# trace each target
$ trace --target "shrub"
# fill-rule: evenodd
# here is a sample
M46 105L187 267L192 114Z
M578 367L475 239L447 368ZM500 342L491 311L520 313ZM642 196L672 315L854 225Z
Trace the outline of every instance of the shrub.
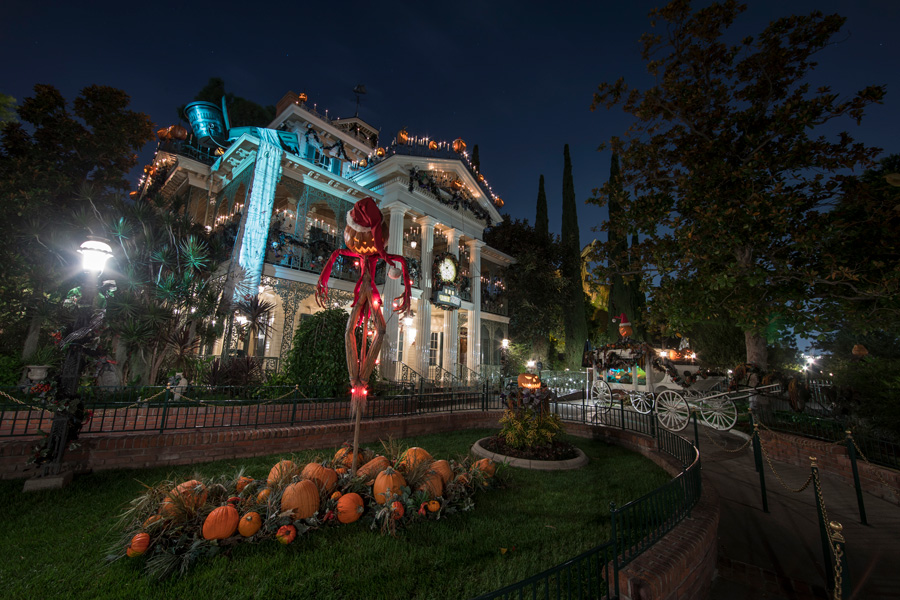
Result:
M346 395L349 389L349 382L345 352L344 337L349 314L340 309L328 309L319 312L302 321L295 335L292 348L287 358L284 371L289 382L298 383L302 386L314 384L316 388L316 394L322 397L334 397Z
M13 386L17 385L22 374L22 364L20 360L14 356L8 355L0 355L0 386Z

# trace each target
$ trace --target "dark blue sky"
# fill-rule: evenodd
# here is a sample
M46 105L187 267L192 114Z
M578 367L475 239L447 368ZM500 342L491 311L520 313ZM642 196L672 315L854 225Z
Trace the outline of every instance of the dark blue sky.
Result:
M273 106L288 89L309 94L310 101L333 116L352 116L356 105L351 89L360 82L368 89L359 115L380 129L385 141L404 125L411 134L449 141L461 136L470 147L478 143L483 172L511 215L533 222L539 174L545 174L552 231L560 230L563 146L570 143L583 245L595 236L590 230L605 218L605 211L582 203L608 177L609 152L597 152L598 144L623 133L628 121L620 111L588 110L597 84L624 76L631 84L647 84L637 39L649 28L648 11L662 2L450 2L449 3L327 2L112 3L24 2L4 7L0 33L0 53L4 58L0 91L22 100L38 82L56 85L69 100L83 87L95 83L119 87L131 95L134 109L147 112L159 127L177 122L176 107L190 100L211 76L223 77L230 92ZM823 51L811 82L830 85L844 96L873 83L888 85L885 105L873 107L860 128L848 121L841 126L861 141L897 153L900 130L900 46L896 30L900 20L900 3L894 0L818 1L749 0L750 7L737 24L741 34L759 32L772 18L816 9L849 17L839 43ZM152 157L153 145L149 143L142 157Z

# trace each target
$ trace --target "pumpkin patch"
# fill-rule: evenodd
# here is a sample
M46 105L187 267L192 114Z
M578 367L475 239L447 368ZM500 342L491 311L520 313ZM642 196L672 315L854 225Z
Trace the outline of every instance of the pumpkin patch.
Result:
M435 460L424 448L412 447L403 452L386 444L385 453L396 459L396 466L388 456L376 456L357 469L357 478L339 474L332 466L346 470L354 457L347 447L338 450L331 461L306 463L302 470L290 459L279 460L270 470L264 482L240 473L236 476L161 483L151 488L122 516L129 525L120 546L128 557L146 556L144 567L153 578L162 578L181 572L178 561L160 560L162 554L176 555L194 551L208 557L217 554L216 545L227 546L239 543L272 543L291 544L298 536L311 535L322 528L347 525L363 520L368 528L394 535L402 528L415 522L434 520L471 508L473 495L485 487L467 484L473 480L490 482L494 463L469 459L462 461ZM373 452L356 454L358 464ZM209 553L202 549L204 544L210 545Z

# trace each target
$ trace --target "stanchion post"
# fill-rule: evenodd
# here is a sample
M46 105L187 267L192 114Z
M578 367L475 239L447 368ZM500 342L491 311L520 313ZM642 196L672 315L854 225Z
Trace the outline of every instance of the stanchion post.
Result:
M819 527L826 574L826 587L829 591L833 591L834 585L834 566L831 554L831 545L826 525L821 495L821 489L818 478L818 469L816 457L810 456L811 469L813 478Z
M755 436L751 439L753 439L754 465L757 472L761 471L760 470L760 464L756 460L756 443L755 434L750 434ZM756 431L757 424L754 418L753 410L751 408L748 412L750 426Z
M760 487L762 499L762 506L765 513L769 512L768 507L766 486L765 479L765 471L762 462L762 455L761 442L759 434L758 424L754 423L753 439L754 455L757 471L759 473Z
M167 383L166 388L164 395L163 405L160 423L160 428L159 433L161 434L165 431L169 405L171 385Z
M835 591L840 593L835 593L834 597L840 599L847 599L851 597L851 581L846 553L846 545L842 533L843 526L838 522L834 521L830 521L828 525L831 544L834 550L834 559L835 563L834 567L836 575L834 583Z
M861 524L867 525L867 520L859 476L855 446L851 430L846 430L846 439L848 454L850 460L857 499L859 515Z
M697 411L692 408L691 413L693 420L694 440L694 444L695 448L699 449L699 439L698 430L697 415Z

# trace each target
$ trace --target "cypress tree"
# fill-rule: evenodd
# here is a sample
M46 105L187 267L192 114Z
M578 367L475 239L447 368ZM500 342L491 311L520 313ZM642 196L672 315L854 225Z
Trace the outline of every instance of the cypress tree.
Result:
M535 230L538 235L549 239L549 225L547 201L545 190L544 174L540 174L539 187L537 200L537 204L535 222Z
M476 172L480 172L480 164L479 149L477 144L475 144L472 151L471 162Z
M585 308L581 263L581 250L571 161L568 143L564 149L564 165L562 203L562 227L561 232L562 274L567 284L562 303L565 309L564 318L566 363L571 368L579 369L581 365L581 358L584 345L588 335Z

